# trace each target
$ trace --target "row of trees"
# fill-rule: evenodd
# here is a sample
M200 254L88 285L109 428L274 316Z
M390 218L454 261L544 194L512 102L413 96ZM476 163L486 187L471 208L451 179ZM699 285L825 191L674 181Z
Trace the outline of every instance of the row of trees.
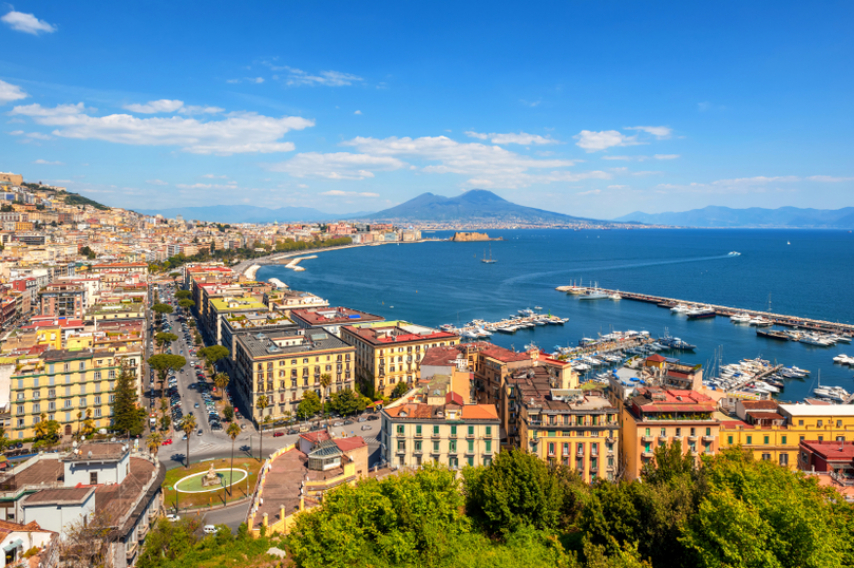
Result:
M153 273L168 272L189 262L204 262L212 260L227 262L257 258L264 256L272 252L282 252L305 251L338 246L343 246L353 243L349 237L338 238L312 241L295 241L291 239L279 241L274 245L258 243L253 243L252 246L236 249L215 250L213 243L196 254L188 256L180 253L162 262L149 263L149 271Z

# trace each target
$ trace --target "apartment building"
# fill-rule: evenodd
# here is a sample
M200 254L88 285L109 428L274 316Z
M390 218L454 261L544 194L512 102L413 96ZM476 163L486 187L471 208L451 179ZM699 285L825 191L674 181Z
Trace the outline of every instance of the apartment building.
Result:
M49 420L56 420L61 424L61 435L70 435L75 432L78 425L78 411L85 418L89 410L96 428L106 428L110 425L117 378L124 364L138 378L142 361L141 352L128 352L117 354L110 351L98 351L90 350L70 351L64 350L46 350L39 359L19 360L11 377L12 429L8 434L11 439L21 439L34 437L34 426L40 422L42 413Z
M296 324L303 328L319 327L336 336L340 337L340 327L344 325L351 325L357 323L384 321L384 317L345 307L310 307L308 308L296 308L290 309L290 316Z
M48 285L39 293L41 314L45 316L56 318L72 318L81 319L84 315L86 303L86 290L82 285L57 282Z
M721 421L720 442L722 448L739 446L752 452L755 459L774 462L792 469L798 467L799 445L804 442L813 442L820 444L831 442L837 443L854 442L854 405L836 405L778 404L773 401L746 401L737 403L737 419Z
M713 399L696 391L671 389L656 387L638 388L634 394L622 406L621 453L625 463L625 474L630 479L639 478L643 466L653 461L655 448L662 445L672 445L676 440L680 442L683 452L696 456L716 453L719 448L720 423L714 416L716 406Z
M507 439L508 445L536 455L551 465L563 465L573 468L587 483L599 478L613 480L619 472L620 465L619 454L619 411L599 392L584 393L581 389L564 388L543 369L539 367L519 376L508 378L506 404L510 418Z
M340 327L341 340L355 347L356 374L366 391L389 395L397 383L403 381L410 385L419 379L420 362L428 348L457 345L461 341L458 335L403 321L387 321L383 322L369 322Z
M465 466L489 465L499 450L500 440L500 422L494 405L464 404L461 395L449 391L444 397L426 396L424 402L412 402L402 399L382 410L381 450L384 460L390 465L416 468L429 461L435 461L455 470Z
M276 420L284 419L286 411L294 414L306 391L312 391L320 396L354 387L354 348L321 330L307 330L304 334L287 331L276 333L244 333L235 336L234 377L235 384L242 397L251 405L255 422L260 423L267 417ZM322 392L320 382L322 374L329 374L333 380L326 393ZM262 411L257 408L257 401L262 395L266 397L270 406Z

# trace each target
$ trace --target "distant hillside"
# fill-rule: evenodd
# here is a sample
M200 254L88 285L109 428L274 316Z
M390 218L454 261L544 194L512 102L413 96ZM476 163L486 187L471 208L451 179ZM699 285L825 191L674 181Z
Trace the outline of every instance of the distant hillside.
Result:
M109 211L111 208L78 194L69 192L64 192L57 194L60 196L64 196L66 205L88 205L100 210Z
M807 228L854 229L854 207L848 207L836 210L825 210L790 207L774 209L757 208L735 209L726 207L710 206L709 207L682 212L670 212L654 214L636 212L614 219L619 222L637 222L651 224L705 228Z
M489 191L476 189L468 191L456 197L451 198L429 193L422 194L398 206L366 216L371 220L438 222L499 222L524 224L553 223L601 222L523 206L512 203Z
M195 220L225 223L271 223L276 221L281 222L302 222L325 221L340 219L341 215L325 213L313 208L297 207L284 207L275 209L245 205L218 205L214 206L173 208L157 210L135 210L139 213L150 215L160 214L167 218L174 218L180 214L185 220Z

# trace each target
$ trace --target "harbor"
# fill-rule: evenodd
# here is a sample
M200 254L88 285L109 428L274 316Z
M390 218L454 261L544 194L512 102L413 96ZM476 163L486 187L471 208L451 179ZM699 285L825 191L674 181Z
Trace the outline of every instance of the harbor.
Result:
M602 289L595 286L588 287L573 285L556 287L556 290L576 296L582 300L594 299L598 300L613 299L622 299L653 304L660 307L684 313L691 319L698 319L718 316L731 318L735 317L734 323L751 323L762 328L775 325L799 330L837 335L849 341L854 335L854 325L800 317L775 313L768 311L751 310L679 299L615 290ZM796 334L784 336L788 340L801 341ZM783 334L761 334L783 340Z

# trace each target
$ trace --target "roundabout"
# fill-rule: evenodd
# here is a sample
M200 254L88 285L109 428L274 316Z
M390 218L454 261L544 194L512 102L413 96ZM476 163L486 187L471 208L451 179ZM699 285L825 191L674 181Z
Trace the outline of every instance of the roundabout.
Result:
M246 470L236 468L233 470L226 468L212 470L219 479L219 483L205 485L204 480L209 473L208 471L192 474L182 478L175 483L174 490L180 493L204 493L217 491L240 482L247 478L249 474Z

